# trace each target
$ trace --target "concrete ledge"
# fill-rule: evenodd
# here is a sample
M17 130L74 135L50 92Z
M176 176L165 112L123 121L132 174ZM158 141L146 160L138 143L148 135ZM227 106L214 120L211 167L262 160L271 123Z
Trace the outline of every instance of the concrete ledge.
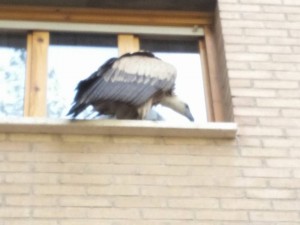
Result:
M191 123L178 123L160 122L146 121L124 120L69 120L40 118L14 118L12 119L0 119L0 132L5 133L22 133L57 134L79 134L86 135L90 134L97 135L124 135L165 137L188 137L211 138L233 138L236 136L237 128L237 123L205 123L201 124Z

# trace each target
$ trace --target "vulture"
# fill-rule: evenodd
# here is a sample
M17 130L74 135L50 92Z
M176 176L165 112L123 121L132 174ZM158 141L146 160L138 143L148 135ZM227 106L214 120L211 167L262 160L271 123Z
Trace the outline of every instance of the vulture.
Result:
M194 121L188 105L178 98L174 93L176 74L176 69L170 64L163 61L155 56L152 52L138 51L140 52L128 53L116 58L112 58L108 60L96 71L87 78L79 82L76 88L76 92L72 106L68 113L74 120L83 110L90 106L100 115L107 115L114 118L121 119L135 119L144 120L151 111L152 106L159 104L170 108L189 119L190 121Z

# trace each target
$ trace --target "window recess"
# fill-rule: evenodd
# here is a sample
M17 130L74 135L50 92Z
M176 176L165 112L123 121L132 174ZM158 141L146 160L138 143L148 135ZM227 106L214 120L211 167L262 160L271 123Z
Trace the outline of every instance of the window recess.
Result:
M88 76L102 64L108 58L141 49L152 51L159 57L166 59L172 54L177 55L191 54L193 59L197 64L200 81L195 80L190 83L197 83L199 88L195 89L196 94L193 93L199 108L205 108L205 113L196 112L197 116L202 113L203 118L199 118L197 122L202 123L220 121L230 121L224 113L225 109L221 102L222 92L218 83L218 76L215 44L212 29L212 13L192 12L171 12L166 13L162 11L135 11L127 10L75 9L40 7L20 7L0 6L0 36L7 33L22 32L25 38L26 54L26 69L21 79L25 80L23 111L19 109L16 116L62 118L66 111L71 101L70 97L63 105L59 102L62 98L53 89L59 87L57 77L68 76L73 76L72 72L57 72L58 68L62 68L62 61L68 63L74 61L73 65L64 65L64 69L79 64L78 60L69 60L70 54L67 49L75 55L83 55L87 53L75 52L81 47L94 51L99 50L101 56L97 62L96 56L92 65L87 69L90 71L82 71L81 76L71 81L75 83ZM70 88L74 89L74 84L70 84ZM189 63L182 63L189 67ZM56 106L60 112L54 110ZM110 52L105 51L110 48Z

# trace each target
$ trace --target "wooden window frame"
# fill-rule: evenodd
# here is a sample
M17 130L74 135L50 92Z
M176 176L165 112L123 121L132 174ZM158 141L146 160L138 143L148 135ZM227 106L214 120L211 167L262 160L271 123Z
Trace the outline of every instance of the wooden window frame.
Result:
M40 23L54 23L68 25L71 27L75 24L85 23L93 25L102 24L106 25L111 24L152 26L169 27L181 27L190 29L196 31L200 26L204 31L204 35L199 41L199 54L201 54L201 62L203 70L203 75L205 96L208 122L222 121L224 117L222 108L220 101L222 94L218 88L216 88L217 72L216 52L212 30L213 24L213 13L203 12L154 11L140 10L119 10L72 8L42 7L24 7L0 6L0 28L5 29L5 24L11 23L10 28L19 29L11 25L23 21L32 22L36 23L37 29L28 33L27 42L26 87L24 105L24 116L29 117L45 117L47 113L46 108L47 74L47 61L50 33L49 29L42 30L38 25ZM133 34L125 34L118 34L118 46L120 54L130 51L135 51L139 49L139 39ZM25 27L23 29L29 29Z

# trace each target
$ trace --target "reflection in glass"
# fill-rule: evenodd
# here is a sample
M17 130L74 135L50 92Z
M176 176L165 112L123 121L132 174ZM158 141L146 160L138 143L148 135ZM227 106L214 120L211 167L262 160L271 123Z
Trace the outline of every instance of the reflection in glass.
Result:
M26 58L26 34L10 33L6 33L2 32L0 35L0 117L19 117L23 116L24 110L24 98L25 78L26 68L25 70Z
M207 122L207 118L204 94L201 64L201 59L199 53L197 40L163 40L141 39L141 49L152 52L159 58L175 66L177 70L177 76L175 88L175 93L184 101L188 104L191 111L196 122ZM155 110L167 121L187 121L186 118L163 106L156 106Z
M99 35L91 34L85 35L81 34L53 33L51 35L49 52L48 57L48 86L47 99L48 117L55 118L61 118L65 117L71 106L75 95L75 89L79 81L85 79L102 65L109 58L118 56L117 41L116 36L108 35ZM89 108L77 118L93 118L93 114Z

